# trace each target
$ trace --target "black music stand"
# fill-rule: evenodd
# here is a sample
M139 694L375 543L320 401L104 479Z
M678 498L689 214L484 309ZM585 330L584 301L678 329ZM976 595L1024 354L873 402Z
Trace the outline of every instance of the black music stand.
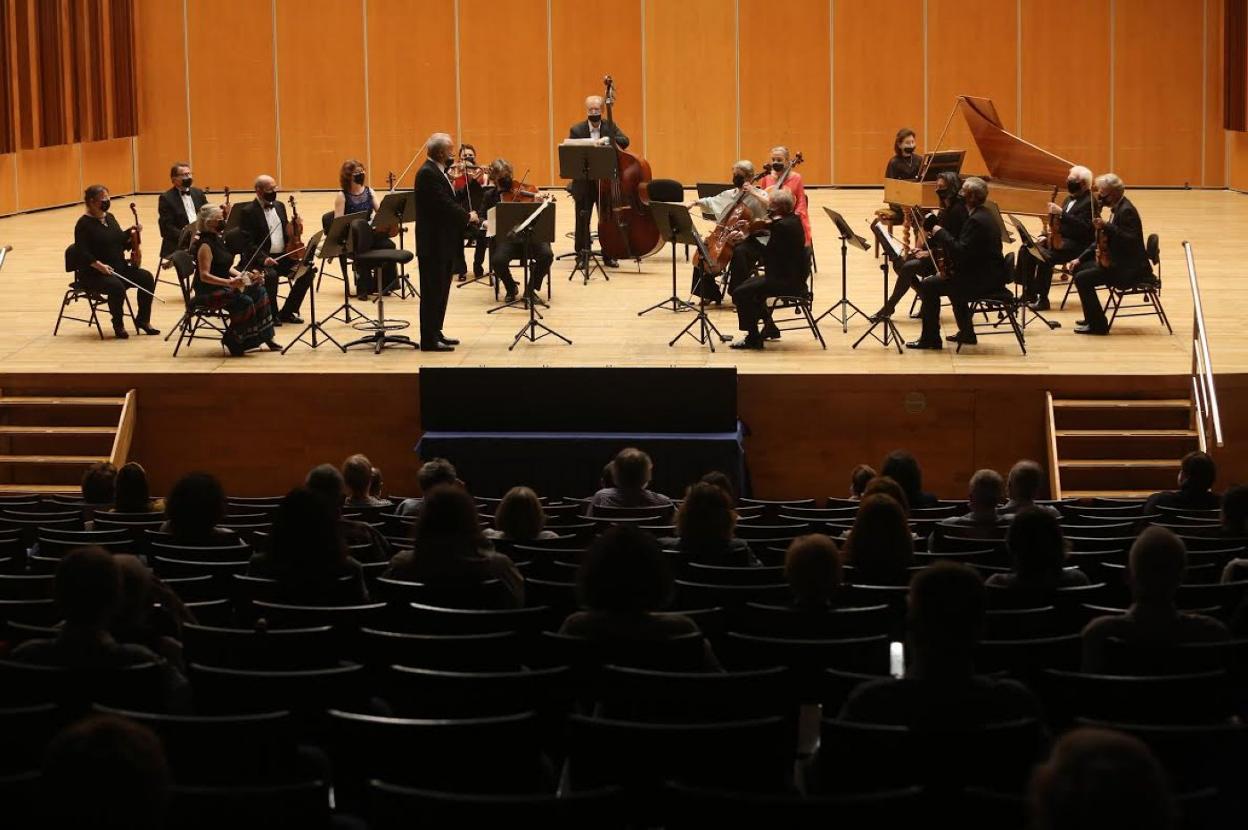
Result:
M332 259L338 259L343 272L344 292L344 302L326 317L325 320L340 319L348 325L354 324L352 315L361 320L370 319L351 304L350 280L347 275L345 260L351 223L357 219L367 220L367 213L363 211L336 217L328 230L324 232L324 242L320 255L322 272L326 262Z
M501 202L489 210L485 221L495 245L505 245L520 238L512 236L512 232L528 220L537 210L538 202ZM487 310L487 315L506 309L519 309L533 312L535 319L541 319L541 314L534 309L530 309L531 301L529 289L530 252L527 244L532 240L524 239L525 246L521 257L523 289L517 297ZM554 213L552 209L547 216L544 212L541 218L532 220L542 226L548 221L552 223L550 235L552 241L554 237L553 222ZM539 227L532 232L539 237L538 241L545 241L545 228Z
M582 182L587 193L597 189L598 181L604 179L614 179L618 174L617 157L614 147L566 142L558 145L559 176L575 182ZM609 277L591 243L590 247L575 251L576 263L569 275L570 281L578 271L582 273L586 285L595 271L600 272L609 282ZM587 227L589 219L588 211L578 209L578 221L583 216Z
M1038 262L1047 263L1050 259L1049 254L1043 250L1018 218L1009 213L1010 221L1018 232L1023 246ZM1061 327L1061 322L1050 320L1041 313L1031 308L1021 292L1025 287L1019 286L1016 290L1016 298L1020 299L1021 312L1021 328L1025 330L1030 321L1028 315L1043 322L1051 331Z
M522 245L524 290L521 299L529 314L529 319L518 331L508 349L511 352L522 338L534 342L548 336L553 336L571 345L572 341L540 321L529 279L530 248L534 241L552 243L555 237L555 210L553 201L543 200L536 203L501 203L494 209L495 225L495 239L503 242L520 241Z
M299 334L282 349L282 354L287 353L295 344L300 342L310 334L309 346L314 350L319 347L318 334L345 352L345 348L325 330L324 326L316 319L316 291L314 286L310 286L309 295L309 322ZM298 264L292 271L292 285L300 279L312 280L317 269L312 265L324 233L319 231L306 243L305 254Z
M682 204L656 201L650 203L661 237L671 244L671 295L655 304L639 312L637 316L642 316L654 310L667 309L677 313L694 309L693 304L679 297L677 287L677 267L676 246L678 242L688 245L695 244L694 237L697 236L689 209Z
M852 230L841 214L825 206L824 211L835 224L840 236L841 246L841 276L842 294L839 300L816 318L816 325L825 317L832 316L834 320L841 322L843 333L847 333L849 320L856 316L868 316L847 298L847 245L851 244L863 251L870 251L870 244Z
M700 235L694 226L689 208L680 203L662 202L651 202L650 207L660 234L672 247L673 290L675 290L676 244L694 245L704 262L710 262L711 258ZM701 295L701 279L715 279L703 269L695 290L699 297L699 302L696 306L673 296L683 307L674 310L695 310L697 315L668 343L670 348L683 336L689 336L715 352L715 338L728 343L732 338L721 333L705 313L705 300ZM693 332L694 326L698 327L697 334Z
M414 223L416 219L414 191L409 190L392 192L384 196L374 215L372 226L375 232L397 226L399 240L398 249L405 250L405 241L406 225ZM411 283L405 269L405 263L399 262L399 299L405 299L409 296L421 296ZM387 289L391 286L378 286L379 291Z
M892 265L905 257L896 239L887 233L876 219L869 224L883 254L881 267L883 282L883 296L886 304L889 294L889 270ZM886 347L894 344L898 353L902 353L902 339L890 316L881 315L872 319L872 325L854 343L852 348L856 349L861 342L870 336ZM875 333L876 328L883 326L883 337Z

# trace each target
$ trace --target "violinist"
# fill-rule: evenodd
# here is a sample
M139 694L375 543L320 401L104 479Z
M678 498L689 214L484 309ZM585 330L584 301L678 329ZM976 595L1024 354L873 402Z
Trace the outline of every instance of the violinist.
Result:
M449 172L457 201L467 210L476 210L484 217L480 207L485 187L489 184L486 168L477 165L475 146L465 143L459 146L457 162L453 163ZM465 240L472 239L474 246L473 276L478 279L484 276L484 261L488 245L482 226L469 226L465 232ZM466 281L467 265L462 248L458 253L454 269L458 282Z
M890 317L895 311L898 304L910 289L918 290L919 283L926 277L936 274L937 270L932 260L930 249L915 250L912 255L896 266L897 279L892 292L885 304L876 314L875 318ZM959 193L962 183L959 175L952 171L945 171L938 175L936 192L941 204L941 209L935 216L934 222L947 230L955 238L959 235L967 214L967 208Z
M903 126L896 134L894 144L894 154L889 161L884 175L886 179L915 180L920 174L921 158L917 151L917 140L915 130ZM903 205L890 204L876 211L877 217L895 224L903 221Z
M1136 208L1125 196L1125 185L1117 175L1110 173L1097 177L1094 184L1099 207L1109 206L1110 217L1103 220L1099 214L1092 221L1094 232L1105 238L1109 264L1098 263L1099 253L1096 239L1079 257L1080 264L1074 278L1085 318L1077 323L1074 331L1081 334L1104 335L1109 333L1108 321L1096 292L1097 287L1105 285L1125 288L1155 279L1146 252L1140 216Z
M691 209L701 210L715 215L717 223L722 222L745 190L742 202L751 220L766 218L769 201L767 192L753 183L756 177L754 165L749 160L739 160L733 165L731 177L734 187L717 195L691 201L687 206ZM750 277L757 262L762 256L764 246L759 240L748 237L733 248L731 263L729 267L729 292L734 291L741 282ZM700 265L695 267L692 279L691 293L711 302L722 302L722 292L712 276L704 272Z
M214 205L203 205L198 214L197 240L192 250L196 267L193 286L195 303L206 308L227 311L230 320L221 340L232 356L240 356L250 349L265 345L272 351L279 351L281 346L274 341L274 331L270 301L264 285L264 274L257 270L242 273L234 267L234 255L227 247L223 239L225 222L221 208Z
M87 290L99 292L106 296L116 339L128 339L124 321L127 288L138 287L135 323L138 330L147 335L159 335L159 331L149 324L155 282L151 272L132 266L124 254L132 245L132 236L122 229L111 211L111 201L108 187L96 184L87 188L84 193L85 214L78 219L74 232L74 241L80 264L77 270L79 283Z
M291 275L298 263L298 257L285 256L287 241L294 233L287 216L285 206L279 201L276 181L270 175L259 175L253 185L257 197L251 202L239 205L236 209L240 211L240 227L246 239L246 250L242 253L248 262L253 261L264 268L266 290L271 302L277 302L279 278ZM303 322L298 315L299 308L310 284L312 273L310 269L303 279L290 285L290 291L276 319L275 326L284 323L299 324Z
M192 167L187 162L178 162L171 167L170 176L172 187L160 195L158 202L158 224L162 240L160 254L162 259L167 258L177 247L184 228L197 222L198 210L207 202L207 197L201 189L193 187Z
M627 149L630 143L628 136L614 123L603 122L604 98L598 95L589 95L585 101L587 115L585 120L572 125L569 131L569 139L593 139L604 144L613 142L622 149ZM571 189L576 208L575 247L578 252L590 248L591 215L598 198L598 189L595 182L573 181ZM618 260L608 258L603 261L609 267L618 267Z
M486 189L479 210L486 211L504 201L535 201L542 198L535 189L514 181L514 168L506 159L498 158L489 164L488 175L494 186ZM510 261L524 256L524 244L518 240L511 240L495 236L493 240L490 261L493 272L506 288L505 302L511 302L517 299L518 287L510 272ZM541 242L528 245L531 261L529 273L530 283L525 288L525 297L538 304L545 305L538 295L553 263L553 253L549 243Z
M805 193L802 177L795 168L790 170L782 186L793 194L795 201L795 213L802 222L805 236L805 246L809 255L812 244L810 227L808 199ZM782 145L771 148L769 166L770 171L758 185L763 189L769 191L773 188L784 170L790 163L790 154L788 148Z
M348 214L365 213L364 221L371 221L380 202L374 190L366 184L367 173L364 165L356 159L346 159L341 166L339 174L340 190L335 198L334 216L339 217ZM372 272L355 268L356 298L366 299L377 290ZM398 279L397 266L393 263L386 263L381 269L383 276L383 292L388 296ZM393 241L381 233L373 233L372 237L372 249L383 249L394 250L396 246Z
M1084 166L1073 166L1069 172L1066 183L1068 194L1061 204L1048 203L1048 224L1059 223L1060 243L1055 246L1047 234L1037 238L1038 246L1049 258L1039 262L1025 246L1019 250L1016 271L1016 281L1024 287L1024 294L1033 310L1044 311L1050 309L1049 295L1054 267L1077 259L1092 243L1094 235L1091 220L1091 189L1093 178L1091 171Z
M766 298L776 296L798 296L806 294L809 271L809 261L805 251L803 226L800 219L795 213L796 203L792 193L784 188L771 194L768 211L772 217L766 229L771 236L763 254L766 266L764 275L752 276L740 284L734 296L737 309L739 328L746 333L742 339L730 345L734 349L762 350L766 339L779 339L780 332L768 315ZM766 323L760 333L759 327L760 321ZM744 231L733 231L744 238Z

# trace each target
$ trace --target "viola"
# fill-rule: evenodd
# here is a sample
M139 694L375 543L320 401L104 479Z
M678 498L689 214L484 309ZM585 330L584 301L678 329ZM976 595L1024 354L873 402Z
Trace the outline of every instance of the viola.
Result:
M749 232L750 211L744 203L747 193L743 186L733 203L704 241L710 260L705 265L700 251L694 254L693 263L695 267L701 265L710 274L720 274L729 264L736 243L729 238L732 232L738 230ZM768 174L764 171L751 179L751 183L757 182Z
M1109 238L1103 226L1095 230L1095 241L1096 251L1095 260L1098 267L1105 268L1111 268L1112 262L1109 247ZM1092 214L1094 220L1099 219L1101 212L1101 205L1097 200L1094 191L1091 197Z
M1050 249L1055 249L1061 246L1062 242L1061 229L1061 214L1049 214L1047 228L1048 245ZM1059 188L1055 185L1051 201L1056 202Z
M302 220L297 211L295 198L292 194L288 199L291 211L290 223L291 227L291 233L287 240L284 256L296 258L302 257L305 247L302 240L303 226Z
M598 240L604 257L611 259L639 259L654 254L663 246L663 240L655 220L641 197L640 185L653 179L649 162L643 157L632 154L615 144L614 129L604 131L617 155L617 176L599 181L598 208ZM604 77L606 116L605 122L613 126L614 83L609 75Z
M130 230L130 265L135 268L140 268L142 259L141 246L141 232L139 228L140 225L135 202L130 202L129 207L134 219L135 224Z
M221 207L223 219L228 220L232 207L230 199L230 188L227 186L223 187L224 201Z

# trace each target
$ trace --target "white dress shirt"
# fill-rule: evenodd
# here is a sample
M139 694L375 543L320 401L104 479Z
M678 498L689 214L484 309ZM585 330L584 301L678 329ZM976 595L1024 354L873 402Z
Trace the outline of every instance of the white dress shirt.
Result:
M269 253L283 253L285 247L284 232L280 218L275 208L275 204L258 199L269 230L270 244Z
M184 209L187 216L188 222L195 222L197 219L197 212L190 194L189 190L183 191L179 191Z

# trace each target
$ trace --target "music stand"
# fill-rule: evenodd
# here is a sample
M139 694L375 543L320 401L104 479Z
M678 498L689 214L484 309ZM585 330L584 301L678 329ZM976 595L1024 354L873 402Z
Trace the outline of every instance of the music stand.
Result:
M852 230L841 214L825 206L824 211L834 223L840 236L841 246L841 275L842 293L841 298L818 317L815 321L817 325L824 317L831 316L842 324L843 334L848 332L847 322L855 316L868 316L847 297L847 246L851 244L863 251L870 251L870 244Z
M1008 214L1010 221L1018 232L1024 248L1040 263L1048 263L1051 257L1044 249L1040 248L1038 243L1018 218L1011 214ZM1044 323L1051 331L1061 327L1061 323L1047 319L1042 313L1031 308L1022 294L1016 291L1016 297L1021 298L1025 301L1020 303L1022 317L1021 328L1025 329L1029 323L1028 314ZM1026 286L1020 286L1024 291Z
M535 213L538 207L537 202L500 202L489 210L486 217L487 239L494 239L496 245L506 245L518 239L511 234ZM487 314L511 308L528 310L530 281L529 277L530 261L529 251L526 247L522 252L521 262L523 288L517 298L503 303L487 310ZM540 225L551 222L550 239L554 238L553 220L555 212L551 211L534 220ZM538 241L545 241L545 228L539 227L533 231L539 237ZM534 314L539 320L542 315L534 310Z
M393 191L384 196L374 215L372 226L375 232L383 232L397 225L399 240L398 248L405 251L405 241L406 225L416 221L414 191ZM405 269L405 263L399 262L399 299L405 299L409 296L421 297L419 293L410 282ZM387 289L391 286L378 286L378 291Z
M349 325L353 324L352 314L362 320L371 319L351 305L350 281L346 272L345 259L351 223L357 219L366 220L368 213L362 211L350 214L345 214L334 219L328 230L324 232L324 238L320 258L322 263L320 271L324 271L324 263L332 259L339 259L343 271L344 293L344 302L326 317L325 320L338 319Z
M889 295L888 278L890 266L904 258L898 242L884 230L879 220L871 221L870 227L884 254L880 268L882 273L884 300L886 304ZM902 351L902 339L890 316L882 315L873 319L872 325L851 345L854 349L869 336L876 340L886 347L893 344L900 355ZM877 335L874 330L882 325L884 329L884 336Z
M319 348L318 333L345 353L345 348L325 330L324 326L316 319L316 292L314 288L309 291L309 322L298 335L282 349L282 354L286 353L297 343L303 341L307 335L311 335L308 345L314 350ZM316 269L313 263L317 250L324 235L323 232L317 232L306 244L305 255L292 271L292 285L300 279L305 278L312 281Z
M676 267L676 244L694 245L704 262L710 262L711 258L700 235L694 226L689 208L680 203L654 201L649 205L660 233L665 240L671 243L672 255L673 291L675 291ZM724 342L730 341L731 337L722 334L705 313L705 299L701 295L701 281L711 276L703 269L695 290L699 297L698 306L672 296L682 306L678 310L696 310L696 315L669 343L670 348L683 336L688 335L700 344L709 346L715 352L714 338ZM651 307L648 311L661 306L669 300L664 300L659 306ZM695 325L699 328L697 334L692 333Z
M735 186L732 184L711 183L699 182L695 184L698 200L703 200L717 196L728 190L732 190ZM703 219L713 222L717 221L715 214L703 209L701 215Z
M512 351L522 338L534 342L548 336L553 336L571 345L572 341L540 321L529 280L529 266L531 245L534 241L552 243L555 237L555 212L553 200L542 200L536 203L501 203L492 211L495 219L495 238L503 240L503 244L512 241L520 241L522 245L524 290L522 300L529 313L529 319L516 334L507 351ZM515 218L521 219L517 225Z
M558 145L559 177L567 179L582 182L586 192L596 190L598 181L602 179L614 179L618 174L617 156L614 147L565 142ZM576 251L576 263L569 275L570 281L578 271L583 273L585 285L596 270L609 281L608 275L590 242L590 247ZM587 227L590 212L578 208L578 221L583 217Z
M681 312L694 309L693 304L679 297L677 289L677 265L676 246L678 242L688 245L695 243L696 232L692 223L692 218L688 208L678 203L654 201L650 203L661 237L671 244L671 295L655 304L639 312L638 317L655 310L668 309L674 312Z

